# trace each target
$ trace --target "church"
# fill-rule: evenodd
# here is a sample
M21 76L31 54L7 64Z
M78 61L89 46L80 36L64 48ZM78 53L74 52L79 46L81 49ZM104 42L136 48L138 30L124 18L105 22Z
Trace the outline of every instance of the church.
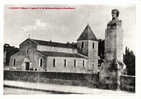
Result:
M98 58L99 60L98 51L98 40L89 25L87 25L84 30L80 35L78 38L76 43L63 43L50 41L46 41L29 38L22 42L19 46L19 51L13 55L11 56L10 63L10 70L14 70L31 71L51 72L59 72L78 73L92 73L96 74L99 72L98 65Z

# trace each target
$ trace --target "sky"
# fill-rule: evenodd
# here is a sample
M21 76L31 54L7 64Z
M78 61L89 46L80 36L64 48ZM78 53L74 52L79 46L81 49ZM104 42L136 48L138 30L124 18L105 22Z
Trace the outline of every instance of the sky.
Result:
M57 42L65 42L63 43L70 42L76 42L77 39L83 31L87 24L89 24L92 30L98 39L105 39L105 31L107 23L112 19L111 16L111 10L117 8L120 12L120 14L119 19L122 20L122 25L124 33L124 39L123 44L124 42L124 47L126 46L131 50L135 51L136 45L135 47L136 22L136 9L135 5L129 5L119 6L113 5L115 6L105 5L6 5L4 11L4 43L7 43L13 46L14 46L18 47L21 42L22 42L30 36L30 38L44 40L50 41L51 40ZM62 10L54 9L35 9L37 10L29 9L20 9L12 10L14 9L9 9L9 7L24 7L28 8L33 7L42 7L40 8L47 7L53 8L56 7L61 7L59 8L70 7L75 9L60 9Z

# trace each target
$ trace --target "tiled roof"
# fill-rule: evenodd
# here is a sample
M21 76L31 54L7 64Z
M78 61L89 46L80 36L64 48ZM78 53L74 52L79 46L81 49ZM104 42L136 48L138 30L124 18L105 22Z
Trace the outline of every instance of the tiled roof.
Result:
M59 57L72 57L81 58L85 58L87 57L76 53L68 53L60 52L56 52L42 51L38 51L41 53L46 56L50 56Z
M77 40L77 41L82 40L92 40L97 41L97 39L95 35L91 29L91 28L88 24L86 27Z
M77 47L76 43L62 43L58 42L46 41L33 39L29 39L40 45L44 45L57 47L70 48L77 48Z

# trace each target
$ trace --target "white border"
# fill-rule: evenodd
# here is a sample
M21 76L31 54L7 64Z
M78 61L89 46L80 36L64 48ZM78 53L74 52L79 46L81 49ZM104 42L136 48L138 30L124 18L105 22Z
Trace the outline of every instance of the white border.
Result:
M11 98L24 98L22 99L29 98L39 99L42 98L61 98L66 99L71 98L69 99L75 98L80 98L84 99L93 98L97 98L104 99L102 98L115 99L124 99L125 97L129 99L140 99L141 97L141 91L140 93L141 85L141 77L139 76L141 73L141 66L139 62L141 61L141 56L140 58L141 52L140 53L141 46L140 42L141 38L141 7L141 3L140 1L132 0L84 0L86 1L78 0L80 1L74 0L2 0L0 4L0 38L0 48L1 46L0 55L1 55L0 60L0 94L3 94L3 47L2 49L3 45L3 22L4 24L3 20L4 16L3 11L4 10L3 8L5 4L95 4L118 5L136 4L137 6L136 23L137 21L137 33L135 33L137 41L136 42L136 54L137 52L136 59L136 65L137 75L136 80L137 78L136 86L137 90L136 94L129 96L123 96L109 95L105 96L93 95L76 95L78 96L74 95L69 95L69 98L68 95L58 95L60 96L52 95L33 95L27 96L23 95L18 96L12 95L4 96L0 96L1 99L4 98L6 99Z

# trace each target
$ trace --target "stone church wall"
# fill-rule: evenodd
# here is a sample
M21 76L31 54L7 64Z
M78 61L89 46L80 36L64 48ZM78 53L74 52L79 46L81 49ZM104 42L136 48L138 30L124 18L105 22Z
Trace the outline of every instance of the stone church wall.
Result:
M89 48L88 51L88 57L89 55L88 59L89 63L89 68L93 70L93 73L98 73L98 42L96 41L90 41L89 39L88 48ZM93 46L93 44L94 44L94 45Z
M88 56L88 41L86 40L80 40L82 41L77 41L77 47L80 53L84 54L84 55ZM83 44L83 49L82 46L82 42Z
M45 68L46 64L46 57L40 53L36 50L36 47L32 42L28 41L21 44L23 45L20 45L20 49L19 52L18 52L15 54L11 56L10 63L10 67L14 68L12 69L21 70L26 70L26 68L25 63L28 62L29 62L30 66L29 65L29 69L35 71L33 70L37 71L39 70L44 71L46 67ZM42 62L42 67L39 66L39 60L41 57L43 61ZM14 64L14 59L15 61L15 67Z
M87 65L87 60L83 58L79 58L65 57L47 57L47 72L64 72L79 73L86 73L87 71L88 66ZM55 66L53 66L53 59L55 59ZM74 66L74 60L76 60L76 66ZM64 60L66 60L66 67L64 64ZM84 62L84 67L83 64L83 60Z
M98 71L98 42L97 41L89 40L81 40L80 42L79 40L77 45L79 52L83 54L88 56L88 68L87 69L94 73L97 73ZM83 49L82 47L82 43L83 41Z

